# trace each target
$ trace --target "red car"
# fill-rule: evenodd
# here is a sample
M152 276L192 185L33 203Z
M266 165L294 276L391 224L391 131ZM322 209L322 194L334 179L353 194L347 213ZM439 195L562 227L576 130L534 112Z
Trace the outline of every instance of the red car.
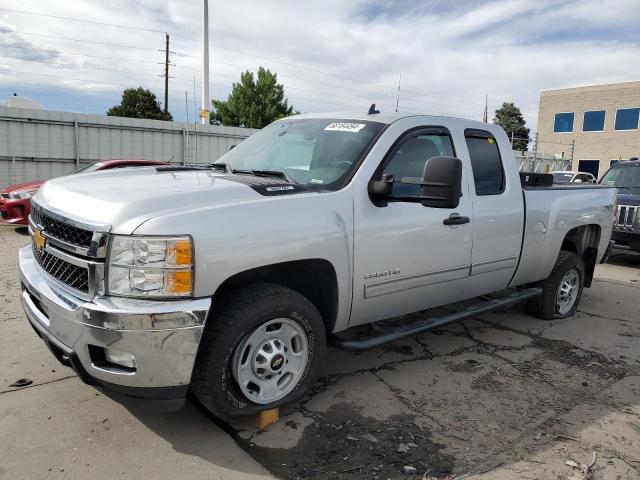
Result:
M19 225L24 225L28 224L28 218L30 211L30 199L46 180L35 181L11 185L0 191L0 214L2 222ZM162 165L170 165L166 162L147 160L108 160L93 163L82 167L70 173L71 174L85 173L110 169L141 166Z

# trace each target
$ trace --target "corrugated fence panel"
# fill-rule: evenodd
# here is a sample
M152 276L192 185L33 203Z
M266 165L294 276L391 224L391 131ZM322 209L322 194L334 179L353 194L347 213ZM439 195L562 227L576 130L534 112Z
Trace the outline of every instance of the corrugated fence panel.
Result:
M49 179L68 173L77 168L76 160L81 165L100 160L123 158L164 160L179 163L211 163L229 150L232 145L236 145L256 131L252 129L206 125L195 125L173 122L115 117L4 107L0 107L0 188L15 183L39 179Z

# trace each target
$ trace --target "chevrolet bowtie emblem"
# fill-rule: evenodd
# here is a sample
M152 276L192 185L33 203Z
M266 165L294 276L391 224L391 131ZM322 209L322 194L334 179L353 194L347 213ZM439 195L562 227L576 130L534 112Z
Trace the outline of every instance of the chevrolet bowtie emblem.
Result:
M33 237L34 243L37 249L41 251L45 248L46 242L46 237L42 234L40 230L36 228L34 231Z

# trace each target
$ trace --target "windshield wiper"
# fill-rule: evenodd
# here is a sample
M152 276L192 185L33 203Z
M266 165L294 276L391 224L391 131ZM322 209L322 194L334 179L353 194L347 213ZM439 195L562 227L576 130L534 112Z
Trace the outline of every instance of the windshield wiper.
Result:
M256 176L267 177L275 177L283 179L289 183L297 183L291 179L291 177L284 172L275 170L243 169L232 169L231 172L235 174L247 174Z

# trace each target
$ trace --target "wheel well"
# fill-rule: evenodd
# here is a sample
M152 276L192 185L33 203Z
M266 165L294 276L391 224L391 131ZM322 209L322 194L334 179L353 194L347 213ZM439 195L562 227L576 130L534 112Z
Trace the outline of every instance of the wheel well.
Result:
M305 260L286 262L259 267L239 273L225 280L217 290L213 297L214 303L227 292L240 286L258 282L275 283L296 291L307 298L318 310L322 317L328 332L332 331L336 321L338 308L338 290L337 277L334 267L329 261L320 259Z
M586 273L585 280L585 287L590 287L592 282L594 272L597 261L597 252L601 233L601 229L599 225L592 224L585 225L571 229L566 235L563 241L561 249L573 252L581 256L585 264Z

